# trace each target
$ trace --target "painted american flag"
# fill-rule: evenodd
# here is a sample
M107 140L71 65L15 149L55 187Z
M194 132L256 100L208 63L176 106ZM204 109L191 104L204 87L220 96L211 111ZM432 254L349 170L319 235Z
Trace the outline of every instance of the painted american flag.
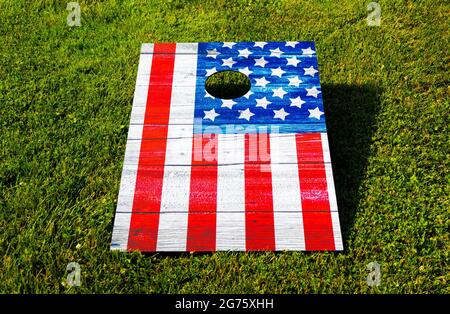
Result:
M111 246L111 249L149 251L211 251L228 250L247 251L270 250L343 250L324 114L315 45L311 42L294 42L251 42L169 43L142 44L141 52ZM240 71L250 79L251 88L244 96L233 99L220 99L209 94L205 88L206 79L219 71Z

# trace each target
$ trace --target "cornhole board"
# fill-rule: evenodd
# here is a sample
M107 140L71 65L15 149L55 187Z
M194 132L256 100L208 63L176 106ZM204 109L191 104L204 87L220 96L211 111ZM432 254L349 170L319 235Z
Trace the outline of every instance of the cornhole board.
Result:
M343 250L332 171L315 47L314 42L211 42L207 43L159 43L142 45L112 239L111 249L148 252L222 251L297 250ZM251 83L250 89L244 96L233 99L220 99L209 94L205 88L205 82L209 76L224 70L238 71L247 75Z

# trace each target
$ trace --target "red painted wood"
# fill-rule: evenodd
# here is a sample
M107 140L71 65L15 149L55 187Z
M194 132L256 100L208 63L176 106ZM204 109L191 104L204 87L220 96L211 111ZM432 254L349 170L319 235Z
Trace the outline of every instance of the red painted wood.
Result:
M270 158L264 154L254 154L254 145L255 141L252 141L250 136L255 136L246 133L245 138L245 199L246 221L246 250L275 250L275 241L272 190L272 181L270 169ZM266 134L258 134L258 144L264 142L268 153L270 154L269 136Z
M217 153L218 135L207 135L195 134L193 144L190 191L188 223L187 251L214 251L216 246L216 219L217 197ZM199 142L201 145L203 154L201 160L199 157Z
M198 69L197 63L207 51L199 50L198 44L172 43L150 45L143 45L130 124L130 128L112 244L115 249L148 251L209 251L233 249L252 251L269 250L342 250L342 245L327 140L323 133L308 133L296 134L296 124L289 125L293 133L280 134L272 133L271 142L266 134L247 134L239 138L239 145L227 145L232 136L223 141L203 135L193 135L192 146L191 141L195 110L210 110L212 102L219 107L220 99L198 98L197 83L204 79L203 70L211 70L207 64ZM273 108L288 105L288 97L280 98L273 96L269 88L267 92ZM314 125L324 123L314 118L301 122L309 125L303 131L316 130ZM301 77L306 69L300 66L288 68ZM261 52L257 46L250 58L254 58ZM282 158L272 154L272 162L269 150L282 154ZM218 164L217 147L221 143L220 160ZM236 147L241 158L232 155ZM223 58L228 50L219 49ZM288 136L290 140L281 139L276 136ZM305 57L299 48L298 53L301 59Z
M303 219L305 238L305 246L306 250L335 250L335 246L331 216L330 212L315 212L309 211L307 212L303 212Z
M296 139L299 170L301 195L302 201L302 211L329 211L330 207L328 197L328 192L326 178L325 167L323 158L322 145L320 139L320 133L304 133L296 135Z
M128 241L128 250L155 251L158 231L159 215L164 168L166 141L142 141L141 148L141 153L148 158L153 158L152 163L156 164L150 172L139 163L136 180L135 195L133 203L133 212L152 212L152 214L131 216L130 229ZM167 138L168 125L172 87L171 85L173 74L176 44L155 44L148 92L144 124L161 124L160 126L148 128L144 125L143 135L161 138ZM173 51L173 54L161 54L160 51ZM155 115L156 111L159 115Z
M332 223L328 198L328 193L322 147L319 133L304 133L296 135L296 140L298 160L298 167L303 215L303 219L305 238L305 245L307 250L335 250ZM304 163L305 159L312 163Z

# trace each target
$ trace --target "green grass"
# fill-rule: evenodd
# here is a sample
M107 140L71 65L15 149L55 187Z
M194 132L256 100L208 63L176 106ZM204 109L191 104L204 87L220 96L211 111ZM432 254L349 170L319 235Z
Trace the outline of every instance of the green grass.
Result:
M230 0L208 1L81 1L82 27L71 28L66 25L66 1L0 1L0 293L71 293L145 292L226 293L449 293L450 131L448 1L379 1L382 9L380 28L366 26L367 3L355 0L333 1L242 1ZM343 253L324 252L232 253L170 255L109 252L109 248L141 42L252 41L315 40L317 48L345 249ZM82 287L69 287L65 282L67 264L73 260L81 264ZM381 264L381 286L368 287L366 265L373 260Z

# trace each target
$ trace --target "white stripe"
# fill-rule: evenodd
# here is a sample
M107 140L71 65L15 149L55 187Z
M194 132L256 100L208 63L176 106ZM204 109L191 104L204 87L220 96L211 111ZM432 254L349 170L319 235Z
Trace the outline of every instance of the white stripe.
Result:
M133 134L128 134L126 149L125 153L124 164L130 165L127 167L123 167L114 225L111 244L111 250L127 250L128 239L135 188L138 164L138 159L133 157L134 145L140 146L140 140L136 141L129 141ZM141 54L139 62L137 77L141 76L145 73L150 73L152 61L152 54ZM135 104L143 101L147 99L149 81L147 81L146 86L136 87L134 96L132 112L135 111ZM135 132L142 134L144 114L142 116L140 121L140 126L136 126ZM148 44L146 48L149 51L153 51L153 45Z
M333 229L334 239L335 246L335 250L341 251L345 248L343 248L343 243L340 226L339 213L336 211L332 212L331 213L331 217Z
M217 203L216 232L216 250L236 250L245 251L246 247L245 242L245 184L244 173L245 151L245 138L243 134L220 134L218 140L218 160Z
M177 108L177 114L172 117L172 121L168 123L177 124L193 124L192 110L192 106L184 106L187 104L183 103L183 105L179 104L181 105ZM133 107L133 113L131 117L130 124L138 124L141 119L145 114L145 107ZM180 95L179 99L187 98L188 100L192 93L192 90L195 90L195 86L190 88L187 90L182 90L178 88L171 89L174 91L176 90L178 95ZM156 118L162 119L165 114L161 113L157 114L155 112L152 116Z
M193 123L195 103L195 89L197 65L197 54L192 54L186 55L178 54L179 50L179 45L177 44L173 76L173 82L175 85L184 84L190 84L193 86L189 91L176 88L172 89L165 163L161 200L159 227L157 241L157 251L186 251L186 246L189 203L189 196L193 135ZM179 119L180 113L191 122L190 127L175 125ZM192 49L197 49L198 44L192 44ZM181 166L169 166L177 164ZM173 200L176 200L175 207Z
M155 137L156 136L148 135L144 139L142 132L142 124L131 124L133 125L129 125L128 134L128 140L139 140L143 139L144 140L155 139ZM182 134L184 134L180 137L188 137L193 135L186 134L187 130L191 130L191 126L189 125L178 125L179 130L182 130Z
M303 223L299 177L298 176L298 165L296 155L296 143L295 134L282 134L285 136L279 136L279 134L270 134L270 141L272 186L273 200L274 220L275 240L276 250L305 250L305 243Z
M196 86L192 86L192 83L188 82L190 81L185 81L183 82L175 82L172 85L173 88L177 87L181 91L189 92L188 90ZM146 80L148 80L148 78L150 75L151 74L146 74L137 78L137 86L144 86ZM186 78L188 78L188 79L193 76L193 73L192 73L188 75L186 73ZM179 54L176 55L179 56ZM197 75L196 72L195 75Z
M146 107L147 98L148 90L148 84L147 86L141 85L143 86L136 86L135 89L133 101L133 108L136 107ZM150 58L153 56L151 55L150 56L146 56L144 57Z
M153 52L153 44L151 43L145 43L141 45L141 52L139 53L144 54L152 54Z
M328 137L326 133L321 133L321 138L323 154L324 162L326 164L325 167L327 185L328 189L328 194L330 206L330 210L333 212L338 211L337 207L337 203L334 184L333 175L332 171L331 160L329 152ZM327 164L329 165L331 166L327 166Z
M335 250L343 250L343 245L340 227L336 196L333 176L331 162L331 158L329 153L329 149L328 138L327 133L321 133L322 148L323 150L324 162L329 164L329 166L325 165L326 178L328 190L328 194L332 221L335 246Z

